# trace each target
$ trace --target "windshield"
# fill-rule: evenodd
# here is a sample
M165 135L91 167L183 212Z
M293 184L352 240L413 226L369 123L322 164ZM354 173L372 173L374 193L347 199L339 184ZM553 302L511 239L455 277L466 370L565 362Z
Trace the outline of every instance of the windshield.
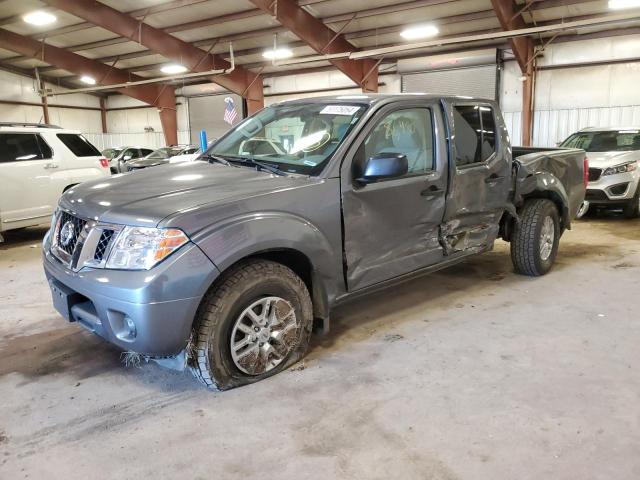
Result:
M206 153L229 159L247 159L265 162L285 172L312 175L320 172L343 139L362 116L366 108L361 105L314 103L296 104L271 105L254 116L241 123L221 140L208 149Z
M121 148L110 148L102 151L102 155L108 159L111 159L116 157L124 150Z
M623 130L617 131L583 132L574 134L564 141L560 146L570 148L578 148L583 149L587 152L600 152L640 150L640 130Z
M183 151L184 147L165 147L155 150L145 158L152 159L166 159L178 155Z

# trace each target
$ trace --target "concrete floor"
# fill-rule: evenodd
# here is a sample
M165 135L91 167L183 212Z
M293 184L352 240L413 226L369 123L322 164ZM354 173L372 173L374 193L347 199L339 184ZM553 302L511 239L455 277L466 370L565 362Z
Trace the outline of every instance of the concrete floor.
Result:
M563 238L557 265L547 277L534 279L513 275L505 243L469 262L342 308L335 313L332 334L316 339L304 364L256 385L216 394L202 389L189 375L166 371L153 364L127 368L120 362L120 352L75 326L66 324L53 310L40 264L41 228L8 235L0 251L0 479L150 478L409 479L640 479L640 322L636 308L640 283L640 222L601 217L580 222Z

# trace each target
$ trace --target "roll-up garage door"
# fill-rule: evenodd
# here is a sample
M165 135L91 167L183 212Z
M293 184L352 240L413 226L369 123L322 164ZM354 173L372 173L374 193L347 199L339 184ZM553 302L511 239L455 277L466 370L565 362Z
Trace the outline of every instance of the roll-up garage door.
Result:
M402 92L421 93L427 93L441 95L457 95L478 97L495 100L497 91L497 64L471 67L402 74Z
M227 93L225 94L188 97L188 103L190 138L191 143L199 144L200 130L206 130L208 140L219 138L231 128L231 125L224 121L224 114L226 106L225 98L230 97L233 99L237 114L234 125L238 123L243 117L243 107L242 98L238 95Z

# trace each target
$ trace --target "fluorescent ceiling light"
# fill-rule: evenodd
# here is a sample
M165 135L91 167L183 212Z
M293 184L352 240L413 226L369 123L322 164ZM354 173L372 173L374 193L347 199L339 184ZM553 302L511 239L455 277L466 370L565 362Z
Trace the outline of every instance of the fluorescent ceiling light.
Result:
M183 73L187 71L187 68L181 65L175 64L170 64L162 67L161 70L163 73L170 74L176 74Z
M85 75L80 78L81 83L82 82L90 85L94 85L96 84L96 80L93 77Z
M56 16L47 12L43 11L34 11L23 16L23 20L27 23L34 25L39 26L47 25L56 21Z
M640 0L609 0L608 5L610 9L615 10L627 9L636 8L640 7Z
M417 26L409 27L403 30L400 34L404 39L411 40L432 37L436 36L439 32L438 28L433 25L423 25Z
M270 60L274 60L287 58L292 57L293 53L290 49L286 48L279 48L267 50L263 52L263 57Z

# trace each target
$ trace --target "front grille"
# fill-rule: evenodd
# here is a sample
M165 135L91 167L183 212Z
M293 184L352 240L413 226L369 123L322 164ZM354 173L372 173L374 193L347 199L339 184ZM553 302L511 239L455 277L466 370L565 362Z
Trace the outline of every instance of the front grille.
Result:
M80 218L74 216L61 210L58 226L59 225L57 233L57 247L69 255L73 255L80 234L82 230L86 225L86 221ZM72 227L66 227L69 223Z
M110 242L114 234L114 230L106 229L102 231L102 232L96 248L94 256L94 260L98 261L98 262L102 261L106 252Z
M588 178L590 182L596 181L600 178L602 171L602 169L598 168L589 168L589 178Z

